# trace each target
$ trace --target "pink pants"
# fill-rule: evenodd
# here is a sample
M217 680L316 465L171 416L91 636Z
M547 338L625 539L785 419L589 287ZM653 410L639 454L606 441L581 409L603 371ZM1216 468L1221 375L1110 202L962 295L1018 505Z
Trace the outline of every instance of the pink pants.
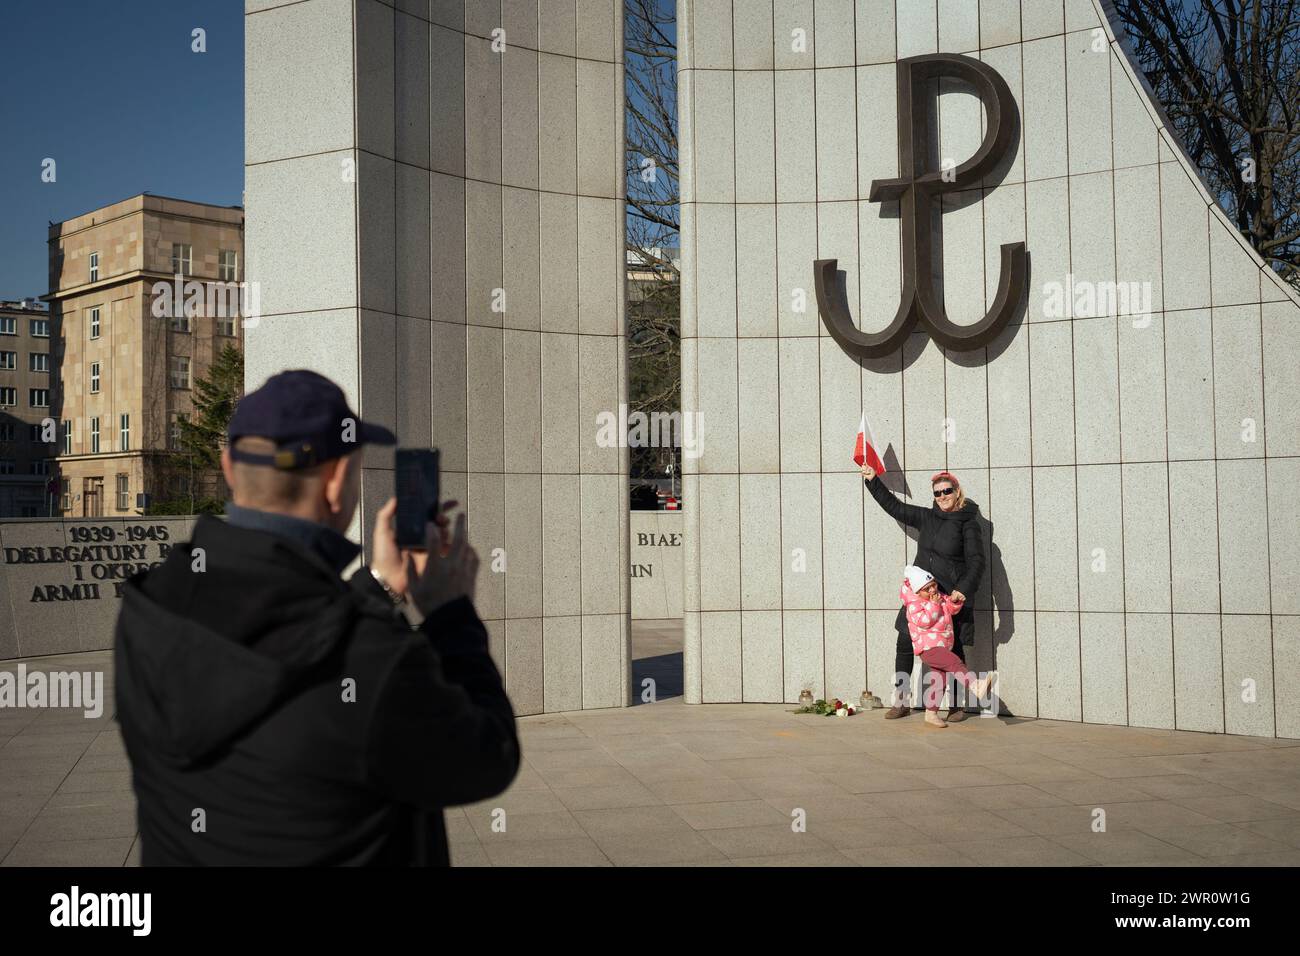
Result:
M937 711L944 695L948 674L969 688L973 687L977 680L975 673L966 669L964 662L951 651L945 648L933 648L919 654L920 658L937 676L932 679L931 687L923 688L922 696L924 705L927 710Z

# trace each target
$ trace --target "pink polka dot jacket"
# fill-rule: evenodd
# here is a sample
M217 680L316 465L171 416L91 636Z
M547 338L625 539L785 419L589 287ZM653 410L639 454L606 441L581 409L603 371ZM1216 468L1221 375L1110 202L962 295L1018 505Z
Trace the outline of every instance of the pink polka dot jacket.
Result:
M905 580L900 589L914 654L937 648L951 649L954 643L953 616L961 610L963 603L953 601L949 595L941 594L938 601L930 601L917 595Z

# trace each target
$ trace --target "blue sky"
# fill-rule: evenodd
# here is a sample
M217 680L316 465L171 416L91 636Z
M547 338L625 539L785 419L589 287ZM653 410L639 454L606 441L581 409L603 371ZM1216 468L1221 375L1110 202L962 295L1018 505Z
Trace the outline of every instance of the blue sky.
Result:
M0 298L11 299L47 293L47 225L144 191L224 205L243 203L243 0L4 0L0 18L4 40L0 65ZM191 52L193 29L205 29L207 53ZM42 161L55 159L57 182L41 181Z

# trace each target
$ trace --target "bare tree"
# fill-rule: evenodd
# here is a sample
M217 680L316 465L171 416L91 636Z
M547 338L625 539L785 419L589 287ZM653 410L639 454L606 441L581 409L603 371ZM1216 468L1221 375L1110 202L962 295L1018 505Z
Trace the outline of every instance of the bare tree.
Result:
M625 0L626 154L627 211L629 408L641 412L674 412L680 408L681 379L680 348L679 189L675 5L672 0ZM632 477L662 476L668 463L676 463L674 449L632 449Z
M643 252L677 247L679 227L678 149L675 10L672 0L625 0L626 152L628 231L629 249ZM657 266L675 272L674 263L660 256Z
M1111 0L1130 37L1136 58L1181 140L1219 203L1259 254L1286 280L1300 287L1300 139L1297 135L1297 117L1300 112L1300 14L1296 0Z

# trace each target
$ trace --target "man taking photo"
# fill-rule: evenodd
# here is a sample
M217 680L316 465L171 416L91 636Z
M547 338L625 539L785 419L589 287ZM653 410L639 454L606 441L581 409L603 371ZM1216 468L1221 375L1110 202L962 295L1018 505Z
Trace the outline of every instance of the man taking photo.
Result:
M221 465L233 495L224 520L204 515L197 520L190 542L176 546L162 564L126 583L115 641L117 712L132 768L144 865L447 865L449 861L442 807L483 800L506 789L519 767L519 750L512 709L472 602L479 559L467 542L464 514L449 535L444 517L429 525L427 554L399 551L392 526L397 502L391 499L375 516L371 564L344 581L340 575L361 550L344 535L359 504L362 444L394 445L394 434L353 415L339 386L312 371L283 371L241 400L232 418ZM407 603L424 619L416 629L400 611Z

